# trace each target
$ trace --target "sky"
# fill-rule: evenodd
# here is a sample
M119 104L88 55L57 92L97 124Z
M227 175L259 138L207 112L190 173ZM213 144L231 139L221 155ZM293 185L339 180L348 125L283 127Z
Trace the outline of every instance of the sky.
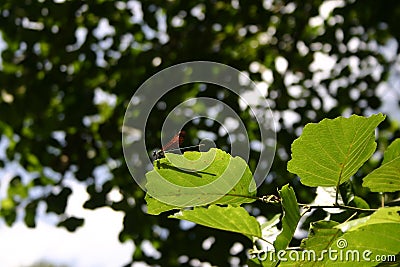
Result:
M84 186L76 183L70 183L73 193L68 201L67 214L71 214L76 216L85 218L85 225L72 234L63 228L56 228L56 215L45 214L45 205L39 206L38 211L37 226L33 229L27 228L21 220L11 227L6 226L4 221L0 220L0 249L1 253L0 262L0 266L5 267L16 267L27 266L42 261L57 264L63 264L73 267L109 267L122 266L130 262L134 250L134 246L132 242L120 243L118 239L118 235L122 228L123 213L114 211L107 207L94 210L86 210L82 208L83 203L88 197ZM3 181L11 174L2 172L0 175Z

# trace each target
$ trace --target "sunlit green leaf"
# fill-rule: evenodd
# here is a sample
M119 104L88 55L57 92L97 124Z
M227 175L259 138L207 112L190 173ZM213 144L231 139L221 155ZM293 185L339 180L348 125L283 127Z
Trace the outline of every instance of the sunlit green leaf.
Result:
M175 208L180 208L186 206L195 206L204 205L212 203L217 204L227 204L238 205L253 202L256 198L255 182L249 169L245 161L239 157L233 157L219 149L212 149L207 152L187 152L183 155L166 154L166 158L155 161L154 170L146 174L147 182L146 187L148 191L146 199L148 206L148 213L153 214ZM175 164L170 163L171 159ZM200 171L192 171L196 169Z
M391 143L391 144L386 150L384 154L384 159L381 166L373 171L369 174L363 179L363 186L368 187L371 191L376 192L391 192L400 191L400 139L397 139Z
M363 180L363 186L368 187L371 191L376 192L391 192L400 191L400 156L392 160L381 166L366 176Z
M377 211L368 217L360 219L361 223L354 225L349 228L344 224L335 227L344 230L348 230L340 237L346 241L347 245L344 251L352 250L356 250L362 253L366 250L370 251L369 256L372 261L375 260L375 256L386 256L400 254L400 207L393 207L391 208L382 208ZM360 261L364 264L359 264L356 266L375 266L375 262L370 262ZM338 240L333 249L338 249L339 242Z
M358 219L356 223L350 221L343 224L339 224L333 221L320 221L312 224L308 238L302 241L301 250L291 254L289 250L285 255L287 260L280 266L315 266L316 260L320 266L376 266L379 261L376 257L383 256L385 257L398 254L400 250L400 222L399 207L393 208L380 209L370 216Z
M325 119L318 123L311 123L306 125L301 136L292 143L292 158L288 164L288 170L296 174L300 177L303 184L309 186L336 186L345 182L369 159L376 149L374 130L386 117L381 114L377 114L367 118L353 115L349 118L340 117L335 119Z
M292 239L294 233L296 229L298 223L300 219L300 214L298 205L296 197L293 189L289 185L285 185L279 192L279 194L282 200L282 204L284 213L282 220L282 232L278 236L275 242L274 241L274 246L277 251L281 250L286 249Z
M383 165L399 157L400 157L400 138L398 138L395 140L389 145L384 154L384 158L382 162L382 166Z
M192 210L183 210L173 215L169 216L169 218L174 218L179 219L186 220L202 225L218 229L223 230L239 233L249 237L261 237L261 232L260 225L254 217L249 215L247 211L242 207L234 207L229 205L226 207L220 207L216 205L210 205L208 208L196 207Z

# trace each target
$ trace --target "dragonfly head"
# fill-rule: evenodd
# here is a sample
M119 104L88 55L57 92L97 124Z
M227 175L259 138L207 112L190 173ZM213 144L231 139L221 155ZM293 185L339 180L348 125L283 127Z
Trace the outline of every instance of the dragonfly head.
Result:
M154 151L153 152L153 156L154 160L157 160L165 157L164 152L165 151L159 150L158 151L156 150Z

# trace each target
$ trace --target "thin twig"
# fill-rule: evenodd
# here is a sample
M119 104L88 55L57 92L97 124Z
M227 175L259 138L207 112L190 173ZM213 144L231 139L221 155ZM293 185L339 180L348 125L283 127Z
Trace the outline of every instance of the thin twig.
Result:
M334 203L334 204L330 206L328 205L310 205L306 204L298 203L299 206L307 209L304 213L304 214L311 210L312 209L340 209L353 210L359 212L374 212L378 209L367 209L354 207L350 206L342 205ZM258 200L268 203L276 204L280 202L281 200L277 196L273 195L265 195L267 196L258 197Z
M357 215L357 212L354 212L348 219L347 218L345 222L348 222L349 221Z
M378 210L376 209L366 209L349 206L337 204L333 204L332 206L324 205L311 205L303 204L299 203L298 205L302 207L306 207L310 209L344 209L357 211L362 212L374 212Z
M336 192L335 201L335 205L340 205L338 204L339 192L339 181L336 187Z
M304 206L304 208L303 206L304 210L301 214L300 217L302 217L307 213L311 211L311 208L308 206Z

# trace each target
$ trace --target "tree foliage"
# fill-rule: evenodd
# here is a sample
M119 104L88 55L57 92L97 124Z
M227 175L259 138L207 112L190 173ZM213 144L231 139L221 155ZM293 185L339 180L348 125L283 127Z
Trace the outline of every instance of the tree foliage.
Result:
M323 188L335 186L336 193L329 206L317 202L313 205L298 204L293 188L285 184L276 196L272 198L265 196L256 198L268 204L273 203L282 205L282 225L280 230L276 226L275 217L268 223L270 231L261 231L262 225L243 208L236 204L224 206L223 198L230 197L240 199L248 198L249 202L254 202L253 196L245 192L239 192L235 195L221 195L220 199L208 206L191 201L192 210L188 210L187 206L181 206L179 211L169 218L183 219L213 228L242 234L253 241L253 249L249 249L249 263L259 266L314 266L316 261L320 265L377 266L381 263L394 263L400 251L400 206L386 207L384 203L379 209L370 209L365 200L358 196L353 196L363 201L354 201L350 198L339 204L339 195L356 195L351 186L339 192L340 185L346 182L351 185L351 181L346 180L347 172L355 173L361 166L375 151L374 130L386 117L381 114L375 114L367 118L355 115L348 118L340 117L332 120L325 119L318 123L311 123L306 125L302 134L292 145L292 157L288 165L288 170L298 175L302 184L311 184ZM341 210L342 219L328 219L313 221L310 225L308 238L302 240L300 248L289 247L301 218L312 217L306 214L317 209ZM388 170L387 165L397 161L399 153L396 145L400 139L396 139L388 148L384 155L389 155L389 163L385 163L365 177L369 182L363 184L373 192L377 187L381 189L389 188L389 192L400 191L399 185L394 183L382 183L387 177L373 174L380 170ZM205 173L198 172L198 177L192 177L191 181L206 179L209 174L224 169L216 157ZM164 164L165 169L175 172L176 179L169 181L176 185L181 184L180 177L182 170ZM175 191L166 191L164 183L158 182L158 194L182 197ZM197 200L197 195L215 195L215 189L207 190L197 187L193 195ZM391 165L389 179L400 175L400 167ZM232 179L232 174L225 178L215 175L215 179L229 183ZM257 241L267 242L270 247L258 248ZM237 184L249 181L245 174ZM176 157L189 158L190 154L185 154ZM305 208L300 215L299 205ZM153 199L146 199L149 206ZM211 152L200 152L205 155ZM159 162L154 163L156 169ZM239 162L232 162L234 166ZM314 137L321 134L320 138Z
M400 29L397 20L400 13L400 6L396 0L386 1L365 0L361 1L177 1L24 1L1 1L0 6L0 32L5 45L1 45L0 100L0 132L8 141L6 157L0 159L2 167L14 160L34 176L27 182L17 175L7 184L8 194L1 202L0 216L10 225L15 222L18 208L23 208L25 224L35 227L35 217L38 203L47 203L47 211L60 215L59 225L74 231L83 221L65 213L68 198L72 192L65 180L72 173L76 180L85 182L90 198L83 206L90 209L106 206L125 213L123 229L119 236L121 241L132 240L137 245L132 260L167 266L179 266L178 257L182 255L224 266L232 256L229 251L234 242L242 242L246 247L251 244L246 238L217 231L212 232L199 225L183 232L176 220L169 220L166 215L150 216L143 213L144 193L131 178L122 156L121 131L124 112L133 93L145 80L158 71L175 64L195 60L209 60L223 63L248 73L253 80L262 82L262 86L267 87L267 97L279 124L277 155L266 183L259 190L259 194L276 194L276 188L288 182L294 187L299 202L308 203L314 199L313 190L300 185L296 177L285 172L290 153L290 146L305 124L345 114L364 114L379 108L381 103L377 89L388 85L387 78L393 74L396 57L386 53L390 42L398 43ZM203 91L194 86L182 88L164 97L165 108L157 107L147 123L146 144L150 147L159 147L159 130L165 117L174 106L191 96L208 96L225 102L241 115L252 139L259 138L256 124L240 109L237 97L223 90L210 87ZM361 187L360 177L378 163L379 159L371 160L354 175L356 191L374 207L379 205L378 196ZM383 148L400 134L389 118L379 126ZM161 259L155 259L141 252L140 243L149 239L162 255ZM196 138L196 128L218 133L218 124L209 125L202 121L197 125L190 127L188 142ZM271 218L280 210L255 203L252 207L253 212ZM101 182L95 171L100 166L112 173L112 179ZM124 197L115 203L107 197L111 190L118 190ZM217 240L207 251L200 244L212 235ZM160 237L153 229L157 226L170 230L168 237ZM249 165L252 169L258 160L258 151L252 151ZM219 147L227 147L226 137L219 137L216 142ZM243 264L246 260L245 250L236 255ZM328 56L333 60L322 66L318 62ZM327 6L337 4L336 8L329 10ZM323 218L325 213L314 214ZM29 194L34 190L41 194Z

